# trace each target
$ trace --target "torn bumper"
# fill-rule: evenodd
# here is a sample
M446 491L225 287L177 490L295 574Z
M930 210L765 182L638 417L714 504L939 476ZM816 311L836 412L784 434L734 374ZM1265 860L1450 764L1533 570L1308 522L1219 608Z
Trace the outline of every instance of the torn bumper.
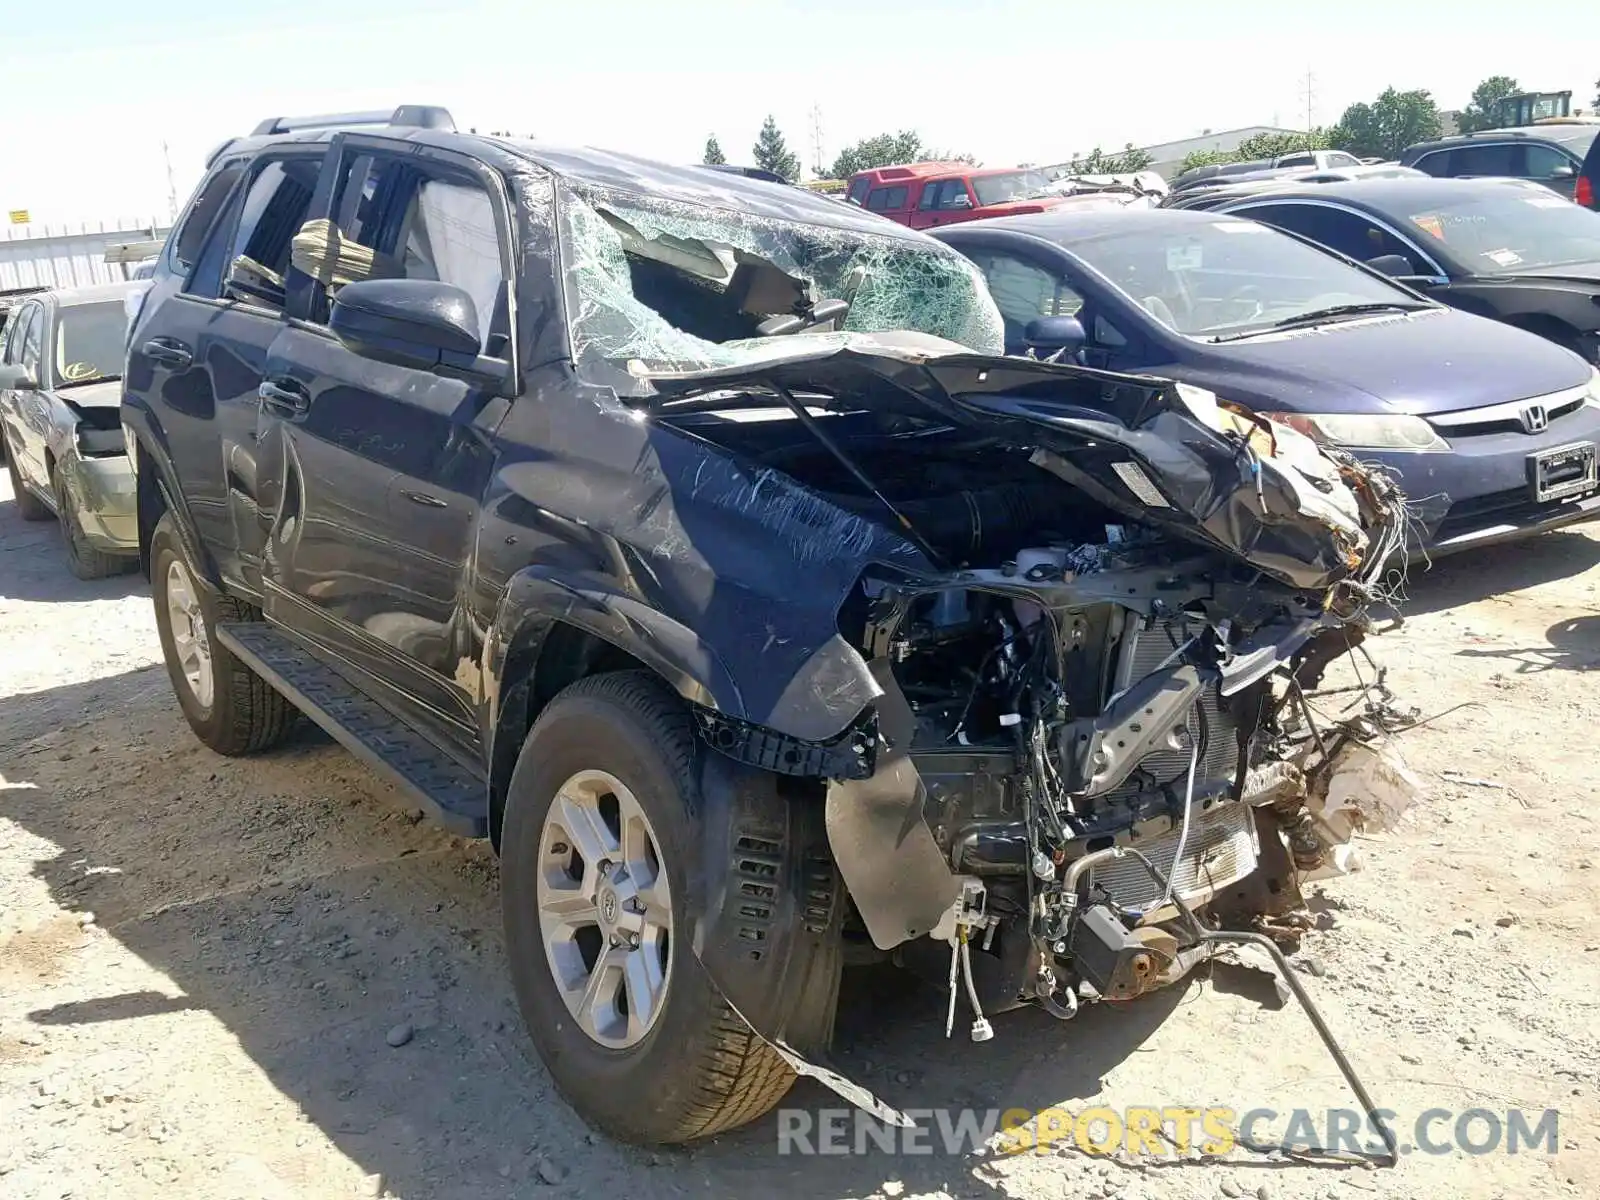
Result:
M88 458L74 456L64 459L57 470L74 501L85 539L98 551L115 554L134 554L138 552L137 503L136 481L132 466L125 455Z

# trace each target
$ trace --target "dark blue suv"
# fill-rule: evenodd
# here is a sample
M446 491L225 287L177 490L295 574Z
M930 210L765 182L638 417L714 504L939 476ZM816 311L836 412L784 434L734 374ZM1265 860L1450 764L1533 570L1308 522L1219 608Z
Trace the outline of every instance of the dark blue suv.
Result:
M1436 555L1553 529L1600 515L1595 446L1600 437L1600 374L1575 354L1529 332L1442 306L1370 269L1295 236L1249 219L1189 211L1131 209L1004 218L936 231L934 236L971 257L983 271L1005 320L1008 353L1061 352L1089 366L1165 376L1206 389L1394 471L1420 527L1410 546L1413 555Z
M177 704L202 742L228 755L272 746L303 712L453 829L497 845L509 967L529 1030L556 1083L586 1118L625 1139L685 1141L739 1125L775 1106L800 1070L900 1118L812 1060L827 1051L843 961L896 951L962 972L979 1039L989 1010L1033 1002L1066 1016L1087 996L1132 999L1201 963L1213 903L1256 916L1299 904L1282 831L1303 867L1338 850L1298 795L1248 767L1286 755L1281 706L1363 636L1365 606L1404 521L1394 489L1348 457L1155 380L1005 357L1003 319L972 263L930 238L829 198L732 174L458 133L440 109L274 121L220 147L161 257L131 330L120 419L135 467L139 544ZM1155 875L1115 862L1136 838Z

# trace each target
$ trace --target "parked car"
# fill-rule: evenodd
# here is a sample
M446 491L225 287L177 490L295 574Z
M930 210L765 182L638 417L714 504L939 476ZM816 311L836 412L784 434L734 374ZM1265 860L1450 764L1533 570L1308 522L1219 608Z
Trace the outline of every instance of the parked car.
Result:
M118 418L126 321L123 300L131 285L113 284L42 292L28 298L16 309L0 347L0 425L15 503L23 520L40 521L55 515L60 521L70 569L81 579L96 578L132 569L138 563L134 487Z
M1345 151L1323 149L1292 152L1274 157L1200 166L1182 172L1172 180L1170 186L1172 191L1180 191L1219 179L1248 175L1275 169L1307 169L1321 171L1353 168L1363 165L1363 160Z
M994 216L1046 211L1078 199L1052 190L1059 181L1043 168L1001 169L979 168L960 162L933 162L868 169L850 176L847 201L916 230Z
M1384 178L1427 178L1423 172L1393 163L1381 163L1323 170L1300 168L1279 168L1220 177L1168 194L1162 201L1162 207L1181 208L1212 208L1226 198L1249 194L1265 194L1307 185Z
M1063 349L1088 366L1165 376L1205 388L1393 471L1409 499L1420 530L1412 552L1435 555L1558 528L1600 513L1594 448L1600 436L1600 373L1570 352L1519 329L1440 305L1377 272L1325 252L1302 239L1235 216L1199 212L1131 209L1113 212L1045 215L970 224L935 234L978 264L1005 319L1008 353ZM1316 197L1336 188L1396 186L1375 184L1320 186Z
M625 1139L682 1142L751 1121L778 1102L798 1070L892 1113L813 1061L828 1045L845 953L958 965L972 1008L1036 1002L1065 1017L1090 993L1124 999L1182 977L1220 936L1179 919L1181 906L1275 912L1298 903L1295 869L1321 869L1345 835L1314 793L1244 786L1244 744L1254 765L1346 739L1278 738L1287 671L1307 687L1349 639L1404 514L1383 478L1305 438L1266 439L1254 423L1165 382L1003 357L1001 316L971 262L929 238L809 191L610 154L459 134L444 110L415 106L367 118L273 119L218 150L166 247L132 333L122 417L137 459L139 544L176 700L198 738L225 755L276 744L300 709L450 827L498 848L507 958L527 1026L555 1082L585 1118ZM1134 842L1164 868L1145 878L1124 849ZM1279 829L1300 830L1291 868Z
M1348 257L1380 268L1441 302L1538 333L1593 363L1600 363L1600 214L1563 203L1538 186L1522 180L1377 180L1214 199L1210 209L1257 219L1310 239Z
M1532 180L1588 208L1600 207L1595 187L1600 183L1600 123L1575 120L1516 128L1481 131L1414 144L1401 153L1400 162L1439 178L1514 177Z

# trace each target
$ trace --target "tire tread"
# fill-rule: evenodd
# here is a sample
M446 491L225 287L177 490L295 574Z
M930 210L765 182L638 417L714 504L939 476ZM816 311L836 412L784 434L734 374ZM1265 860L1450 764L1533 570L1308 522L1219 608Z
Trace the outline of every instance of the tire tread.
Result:
M707 1048L696 1065L699 1077L694 1084L695 1100L683 1114L670 1140L687 1142L701 1139L749 1123L775 1108L797 1079L786 1060L745 1022L713 986L716 1001ZM695 761L698 742L692 719L677 696L649 671L635 670L588 676L563 691L562 698L592 697L627 709L648 729L679 786L679 795L694 796Z

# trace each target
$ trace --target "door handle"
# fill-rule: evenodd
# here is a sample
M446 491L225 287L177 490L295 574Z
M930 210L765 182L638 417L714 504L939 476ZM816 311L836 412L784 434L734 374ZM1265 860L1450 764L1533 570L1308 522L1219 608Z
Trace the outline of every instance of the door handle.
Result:
M265 408L279 415L293 418L303 416L310 410L311 398L303 387L291 380L265 380L258 386L258 396Z
M187 369L193 362L193 352L185 345L172 339L156 338L145 342L142 349L145 355L151 359L179 370Z
M448 503L435 496L425 493L409 490L401 490L400 494L409 501L424 507L441 509L448 508Z

